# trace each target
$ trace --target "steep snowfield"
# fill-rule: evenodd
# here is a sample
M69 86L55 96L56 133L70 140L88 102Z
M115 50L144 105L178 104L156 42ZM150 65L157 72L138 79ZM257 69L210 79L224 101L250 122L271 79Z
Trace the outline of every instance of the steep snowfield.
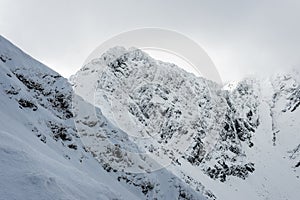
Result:
M27 55L0 36L0 39L0 111L0 124L1 128L0 135L0 200L17 199L112 199L141 199L131 193L105 171L100 166L91 155L83 150L81 142L76 133L69 106L66 102L71 95L72 90L67 80Z

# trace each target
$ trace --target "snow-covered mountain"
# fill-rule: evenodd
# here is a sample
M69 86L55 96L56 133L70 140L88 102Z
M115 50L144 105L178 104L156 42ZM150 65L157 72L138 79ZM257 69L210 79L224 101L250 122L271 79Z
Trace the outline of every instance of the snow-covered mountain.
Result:
M296 71L289 74L280 75L263 80L249 78L233 84L229 84L223 87L205 79L197 77L182 70L173 64L165 63L155 60L143 52L135 48L127 50L121 47L116 47L108 51L103 55L83 67L72 79L73 85L76 93L95 106L112 126L119 128L114 134L105 134L101 136L103 143L99 142L97 134L87 131L81 134L85 145L103 165L116 171L131 171L142 172L155 171L159 167L163 167L174 174L187 183L195 190L212 199L230 199L234 198L249 199L297 199L300 193L299 189L299 154L300 134L296 132L299 127L299 75ZM136 145L140 152L132 149L132 144ZM120 138L126 132L126 141ZM118 157L114 158L114 151L118 151ZM84 110L78 105L78 113ZM116 149L106 146L115 145ZM162 165L156 167L155 162ZM94 113L94 118L100 118ZM96 132L107 133L100 130Z
M180 179L167 170L162 170L154 174L130 175L130 181L125 174L108 173L109 169L99 164L87 147L83 145L78 131L80 127L76 127L74 122L78 117L74 116L72 109L72 99L76 99L79 104L86 108L85 112L89 112L90 104L73 94L73 90L67 79L27 55L4 38L0 36L0 64L1 68L0 77L0 109L1 138L0 143L0 199L90 199L172 199L186 196L192 199L205 199L202 195L196 192ZM107 125L111 124L102 115L102 120L106 125L97 126L92 123L83 124L86 131L90 134L94 131L98 134L113 134L119 128ZM121 141L122 137L126 138L125 133L115 138Z
M264 80L248 79L223 87L213 82L186 72L172 64L157 61L138 49L113 48L86 65L72 77L70 82L23 52L5 39L0 37L0 127L0 199L207 199L298 199L300 195L299 185L300 153L300 135L298 131L300 127L300 76L297 71L287 74L275 76Z

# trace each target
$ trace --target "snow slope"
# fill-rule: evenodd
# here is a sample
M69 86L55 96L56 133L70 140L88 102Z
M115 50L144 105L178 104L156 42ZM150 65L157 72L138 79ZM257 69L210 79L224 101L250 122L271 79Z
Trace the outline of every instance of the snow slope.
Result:
M0 37L0 108L0 124L1 128L0 135L0 199L78 199L140 199L108 174L99 165L91 155L83 150L81 142L76 133L70 110L70 105L65 102L71 95L72 89L67 80L24 53L2 37Z

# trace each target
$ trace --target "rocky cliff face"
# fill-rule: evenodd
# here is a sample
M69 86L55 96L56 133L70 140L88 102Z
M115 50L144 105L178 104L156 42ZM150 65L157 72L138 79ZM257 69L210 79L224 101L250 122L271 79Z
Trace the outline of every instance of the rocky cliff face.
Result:
M271 133L267 130L260 129L279 120L276 115L279 98L283 98L286 103L283 110L278 113L283 116L285 111L296 112L298 105L299 82L291 77L281 76L264 80L246 79L234 84L222 87L208 80L197 77L184 71L172 64L157 61L138 49L131 49L127 50L121 47L117 47L110 50L99 58L92 61L84 67L73 78L75 92L89 101L102 111L102 115L113 125L121 129L113 135L109 135L110 138L118 138L121 132L127 134L126 142L117 146L119 158L118 163L106 162L106 166L110 166L116 171L126 171L129 165L133 171L139 167L146 171L153 171L152 162L160 163L194 188L210 198L222 198L222 192L217 191L214 195L213 188L223 184L233 185L230 191L239 187L237 183L243 181L244 185L250 187L247 180L254 176L258 166L255 154L261 151L273 151L264 146L264 142L268 143L273 140L279 129L286 129L285 125L276 128L273 123ZM98 152L94 155L102 161L106 153L111 159L113 149L103 150L103 145L84 143L88 146L92 146L92 152ZM280 151L280 155L288 155L287 152L297 152L297 146L286 145ZM135 144L141 154L134 153L123 144ZM293 174L293 169L288 167L283 169L297 182L297 175ZM255 140L268 133L267 137L258 142ZM294 143L299 143L299 135L296 135ZM194 171L191 175L187 172L189 167ZM254 197L259 198L258 192L253 192ZM286 137L294 137L288 131ZM204 174L196 179L195 174ZM268 191L270 197L277 196ZM286 84L287 79L294 83ZM148 161L148 156L155 160ZM269 113L264 112L266 106ZM211 185L211 179L215 183ZM292 117L287 115L283 118ZM293 116L298 117L298 113ZM296 122L292 125L297 126ZM139 158L140 154L144 155ZM273 157L273 161L277 159Z
M249 172L254 172L254 164L246 161L243 146L253 147L251 138L259 124L258 109L259 88L254 80L245 80L237 85L232 91L224 90L219 86L212 82L185 72L174 65L156 61L139 50L134 49L129 51L117 48L104 55L98 60L86 66L84 72L85 76L89 76L88 70L99 70L93 84L81 81L75 83L93 85L90 94L95 94L94 103L103 111L103 115L125 132L129 134L129 139L138 144L139 148L148 153L160 156L159 153L163 152L171 162L175 163L179 157L184 158L193 165L198 166L210 176L225 181L227 176L233 175L245 178ZM84 73L78 72L79 77ZM124 53L120 55L114 51Z

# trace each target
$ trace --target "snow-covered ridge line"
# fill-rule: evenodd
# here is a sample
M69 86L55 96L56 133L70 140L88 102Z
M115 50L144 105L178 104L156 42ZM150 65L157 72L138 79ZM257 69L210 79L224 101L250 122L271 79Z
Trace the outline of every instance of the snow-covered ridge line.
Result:
M130 198L139 199L139 197L131 193L104 171L89 153L85 152L76 132L71 111L71 104L72 88L68 81L57 73L35 60L1 37L0 42L0 53L1 57L0 64L0 113L1 137L0 152L1 156L0 173L0 199L99 199L126 199Z
M31 199L138 199L172 199L183 195L192 199L203 199L202 195L195 192L179 179L165 169L155 174L146 174L138 175L115 172L108 173L104 163L99 163L82 143L74 122L75 118L71 108L73 93L72 87L66 79L42 64L36 61L1 37L0 44L0 50L1 58L0 63L1 71L0 76L1 134L2 139L1 146L1 164L0 199L20 199L26 196ZM82 122L89 135L93 130L86 127L100 127L104 124L95 124L89 117ZM117 127L112 128L108 127L106 133L114 135ZM88 108L89 104L79 98L80 104ZM26 189L22 189L24 183L28 183ZM10 152L16 152L14 158ZM24 140L24 145L17 143ZM24 156L29 159L19 159Z

